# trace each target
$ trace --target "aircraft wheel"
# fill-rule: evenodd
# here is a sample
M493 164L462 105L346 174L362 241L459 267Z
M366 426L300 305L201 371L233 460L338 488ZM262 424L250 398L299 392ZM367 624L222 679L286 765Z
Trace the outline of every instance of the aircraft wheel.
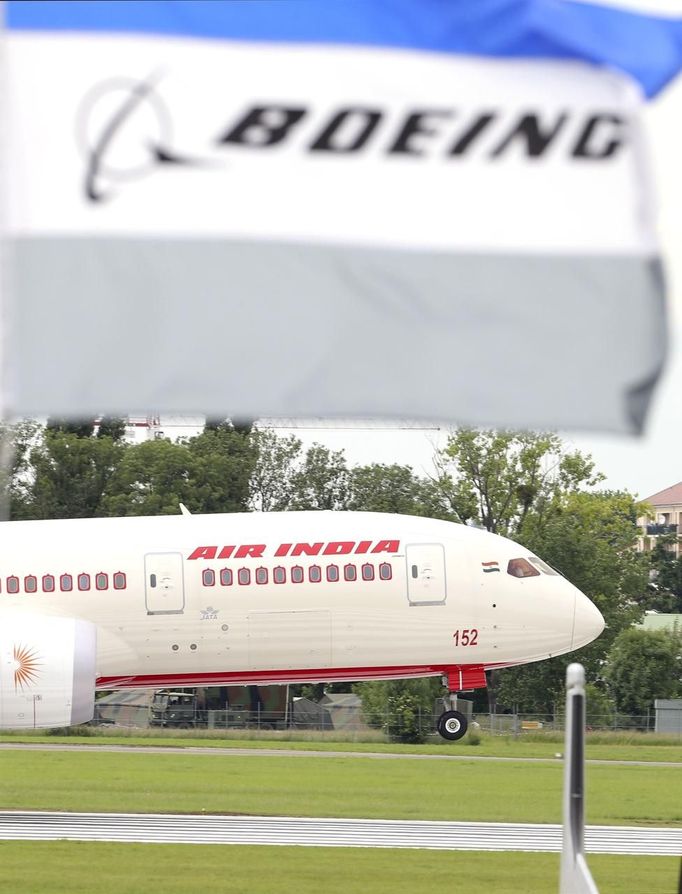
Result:
M437 726L438 733L444 738L451 741L459 740L466 734L468 723L465 715L457 711L449 710L440 715Z

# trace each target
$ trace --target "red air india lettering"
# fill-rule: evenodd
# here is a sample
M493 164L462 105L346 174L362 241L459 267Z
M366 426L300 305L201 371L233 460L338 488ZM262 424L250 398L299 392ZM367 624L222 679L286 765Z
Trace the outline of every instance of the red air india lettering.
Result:
M245 545L239 546L235 554L235 558L244 558L248 557L261 558L265 549L266 545L262 544L253 545L249 544Z
M351 553L355 545L355 541L335 541L327 544L323 552L324 555L346 555Z
M296 543L291 554L293 556L307 555L312 556L318 555L323 546L323 542L317 542L312 544L306 543Z
M217 551L217 546L201 546L203 547L198 547L189 555L188 559L192 560L197 559L215 559Z
M372 553L388 552L393 553L398 552L399 548L399 540L380 540L372 550Z
M281 543L274 552L275 557L293 556L291 557L324 555L333 556L356 554L398 553L400 548L400 540L387 539L376 541L367 540L353 541L312 542ZM263 558L267 549L267 544L219 545L198 546L188 555L188 560L204 559L206 560L236 558Z

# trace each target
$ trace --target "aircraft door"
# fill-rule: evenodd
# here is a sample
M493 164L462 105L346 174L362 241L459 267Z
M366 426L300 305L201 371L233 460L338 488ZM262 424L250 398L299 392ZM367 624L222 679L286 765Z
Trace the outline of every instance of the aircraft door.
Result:
M408 600L411 605L428 605L445 604L447 595L447 588L445 562L445 552L442 544L411 544L406 546L407 582L407 592Z
M147 614L159 614L180 613L184 611L185 598L184 589L183 559L181 553L153 553L145 555L145 595Z

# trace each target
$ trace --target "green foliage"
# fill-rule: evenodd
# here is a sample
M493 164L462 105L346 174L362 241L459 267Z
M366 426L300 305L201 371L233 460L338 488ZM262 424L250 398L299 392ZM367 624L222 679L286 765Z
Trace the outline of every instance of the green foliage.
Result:
M290 508L296 510L344 510L347 504L348 472L343 451L332 451L319 444L313 444L306 452L303 463L291 476L292 494Z
M591 459L578 453L566 453L559 437L554 434L525 432L483 431L462 428L449 438L446 448L441 452L438 486L446 505L456 520L465 523L476 522L492 532L517 538L524 532L526 524L531 516L541 519L564 494L598 483L604 477L596 474Z
M191 458L191 477L192 493L187 496L186 504L190 511L200 513L239 512L248 510L250 497L250 482L256 463L256 449L249 431L244 428L238 429L230 425L211 428L207 426L201 434L189 440L186 445Z
M117 467L102 502L103 515L119 516L178 514L180 502L192 503L193 489L193 477L196 465L190 452L182 445L174 444L164 439L145 442L128 449Z
M456 878L458 889L499 894L525 894L552 890L552 881L558 877L559 858L557 854L476 852L414 849L231 845L227 847L198 847L187 844L127 844L107 842L58 841L8 841L2 843L4 890L24 894L91 894L95 886L98 894L138 894L142 889L152 894L201 894L216 887L217 878L223 894L273 894L318 894L322 886L326 894L368 890L375 894L411 894L419 890L448 890ZM601 894L620 894L624 891L651 894L669 894L675 889L678 866L677 858L591 854L588 861ZM92 880L96 866L96 885Z
M641 715L652 709L654 698L672 698L682 695L682 637L678 632L658 631L649 631L639 628L633 628L620 633L613 643L603 675L620 713Z
M672 548L680 541L677 534L670 533L657 536L655 545L649 554L653 580L647 601L647 608L661 612L678 613L682 612L682 555L676 558Z
M385 731L392 741L414 743L424 742L425 732L423 725L419 701L417 697L407 692L402 692L388 698L386 706L387 710Z
M93 747L97 739L84 739L90 747L77 749L77 753L46 748L39 751L4 749L0 794L4 810L61 810L122 812L252 814L257 815L389 818L419 820L554 822L560 821L563 765L551 757L543 761L452 761L400 758L399 751L425 753L425 746L389 746L393 757L331 760L311 754L304 760L287 754L253 757L234 753L222 761L214 754L194 754L178 747L164 754L145 749L124 754ZM679 824L682 817L677 768L646 765L635 768L609 763L589 767L589 823L630 825L634 823ZM443 750L442 754L472 754L461 741ZM509 756L517 756L523 743L511 748ZM551 745L544 749L551 754L561 749Z
M284 511L290 508L295 488L294 479L302 452L302 445L300 440L291 435L284 438L278 436L270 428L254 432L253 441L255 452L255 463L251 478L250 499L251 508L261 511Z
M472 727L470 727L468 731L464 740L465 744L470 746L477 747L481 745L483 740L482 736L479 730Z
M125 439L126 425L124 418L120 417L105 416L100 419L97 431L97 438L109 437L113 442L121 442Z
M602 687L592 683L587 683L585 687L586 697L586 723L588 727L592 729L607 728L611 727L615 718L615 705L612 699Z
M94 434L95 424L95 419L68 419L60 417L49 417L46 427L48 432L56 433L71 434L81 438L89 438Z
M348 502L348 509L418 515L420 506L419 499L421 483L409 467L397 465L370 464L353 468L350 474L350 494Z
M444 693L439 681L433 677L415 680L373 681L355 684L354 691L361 696L365 719L370 726L384 730L393 742L423 742L426 736L433 731L433 708L435 699Z
M45 430L40 440L32 446L26 446L22 474L15 483L12 516L19 519L82 518L107 514L102 504L105 494L126 450L125 445L115 442L109 437L98 438L81 436L53 427Z

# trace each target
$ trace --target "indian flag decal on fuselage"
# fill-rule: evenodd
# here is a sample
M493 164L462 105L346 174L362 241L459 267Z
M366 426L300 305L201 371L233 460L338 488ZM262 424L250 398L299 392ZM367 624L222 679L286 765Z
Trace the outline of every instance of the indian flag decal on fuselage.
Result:
M496 572L500 572L499 562L495 561L490 561L486 562L481 562L483 572L486 573Z

